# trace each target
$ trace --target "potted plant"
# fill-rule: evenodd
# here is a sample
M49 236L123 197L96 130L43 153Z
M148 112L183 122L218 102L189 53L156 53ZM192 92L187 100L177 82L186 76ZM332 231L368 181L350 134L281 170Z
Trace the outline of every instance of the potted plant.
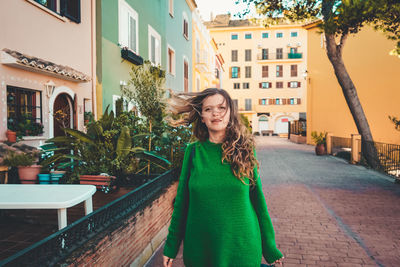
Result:
M315 149L316 155L325 155L326 153L326 147L325 149L326 143L326 133L324 132L316 133L318 132L314 131L311 134L311 136L316 145Z
M124 178L126 174L134 172L138 166L138 159L142 158L151 159L166 164L171 164L167 160L150 151L147 151L141 147L132 145L138 143L137 139L149 134L137 134L132 137L128 126L115 123L114 112L108 112L108 107L100 120L88 124L87 133L77 130L67 128L63 128L67 136L59 136L46 141L55 144L54 155L44 162L46 164L53 164L55 169L62 170L67 170L68 175L72 178L79 177L82 183L88 183L96 185L99 188L108 187L113 184L120 185L119 180ZM107 181L98 181L101 177ZM72 153L67 152L72 151Z
M41 166L36 164L37 160L37 154L33 152L27 153L29 152L22 152L18 153L11 151L4 157L4 164L10 167L18 167L18 173L21 184L35 184L37 180L37 176L40 172Z

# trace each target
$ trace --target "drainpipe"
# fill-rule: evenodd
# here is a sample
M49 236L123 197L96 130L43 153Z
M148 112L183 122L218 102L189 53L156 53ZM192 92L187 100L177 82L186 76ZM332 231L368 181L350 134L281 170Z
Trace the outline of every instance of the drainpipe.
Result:
M92 87L92 112L94 116L95 119L97 119L97 115L96 88L97 83L96 70L96 12L96 0L91 0L91 65Z

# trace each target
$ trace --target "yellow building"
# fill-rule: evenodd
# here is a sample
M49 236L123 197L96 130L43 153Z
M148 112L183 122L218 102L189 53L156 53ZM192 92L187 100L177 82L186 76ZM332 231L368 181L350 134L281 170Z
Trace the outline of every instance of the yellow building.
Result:
M369 123L374 140L378 142L400 144L400 132L395 130L393 125L388 118L389 115L400 117L399 103L400 99L400 85L399 81L400 67L400 58L388 54L394 48L395 42L387 39L381 32L377 32L369 27L364 27L358 34L348 37L343 52L343 58L348 72L356 87L359 98ZM322 131L331 132L333 136L348 137L358 132L334 72L333 68L327 57L323 37L314 23L305 27L308 31L308 56L307 61L308 67L307 134L307 144L312 142L310 135L311 131Z
M224 62L222 57L218 50L218 47L215 41L211 37L200 16L197 9L192 12L192 45L193 49L192 56L193 84L192 92L198 92L210 87L221 88L221 74L224 70L223 66Z
M306 117L306 104L307 88L305 83L307 50L307 30L300 25L280 23L266 28L247 20L231 20L229 15L218 15L211 21L205 23L220 49L225 62L225 72L223 76L223 88L227 90L235 102L240 112L246 115L251 123L253 132L271 132L281 135L286 135L288 131L288 122Z

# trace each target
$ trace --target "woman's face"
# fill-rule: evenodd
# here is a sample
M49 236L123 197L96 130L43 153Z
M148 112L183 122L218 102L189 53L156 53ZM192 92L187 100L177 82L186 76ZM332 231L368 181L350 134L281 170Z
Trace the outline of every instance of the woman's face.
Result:
M216 133L221 132L225 132L230 118L230 109L227 104L225 98L220 94L216 94L207 97L204 99L202 107L202 122L205 123L209 131Z

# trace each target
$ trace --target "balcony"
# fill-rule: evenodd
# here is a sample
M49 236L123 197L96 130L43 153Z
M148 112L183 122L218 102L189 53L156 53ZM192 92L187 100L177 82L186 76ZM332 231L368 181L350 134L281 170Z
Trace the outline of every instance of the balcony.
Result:
M257 56L257 60L260 61L268 61L293 60L301 60L303 56L303 53L270 53L266 54L262 53L259 53Z
M209 65L208 67L209 62L208 59L208 55L205 50L200 50L199 52L198 50L195 56L195 61L196 65L195 65L198 70L202 72L208 72L209 70Z

